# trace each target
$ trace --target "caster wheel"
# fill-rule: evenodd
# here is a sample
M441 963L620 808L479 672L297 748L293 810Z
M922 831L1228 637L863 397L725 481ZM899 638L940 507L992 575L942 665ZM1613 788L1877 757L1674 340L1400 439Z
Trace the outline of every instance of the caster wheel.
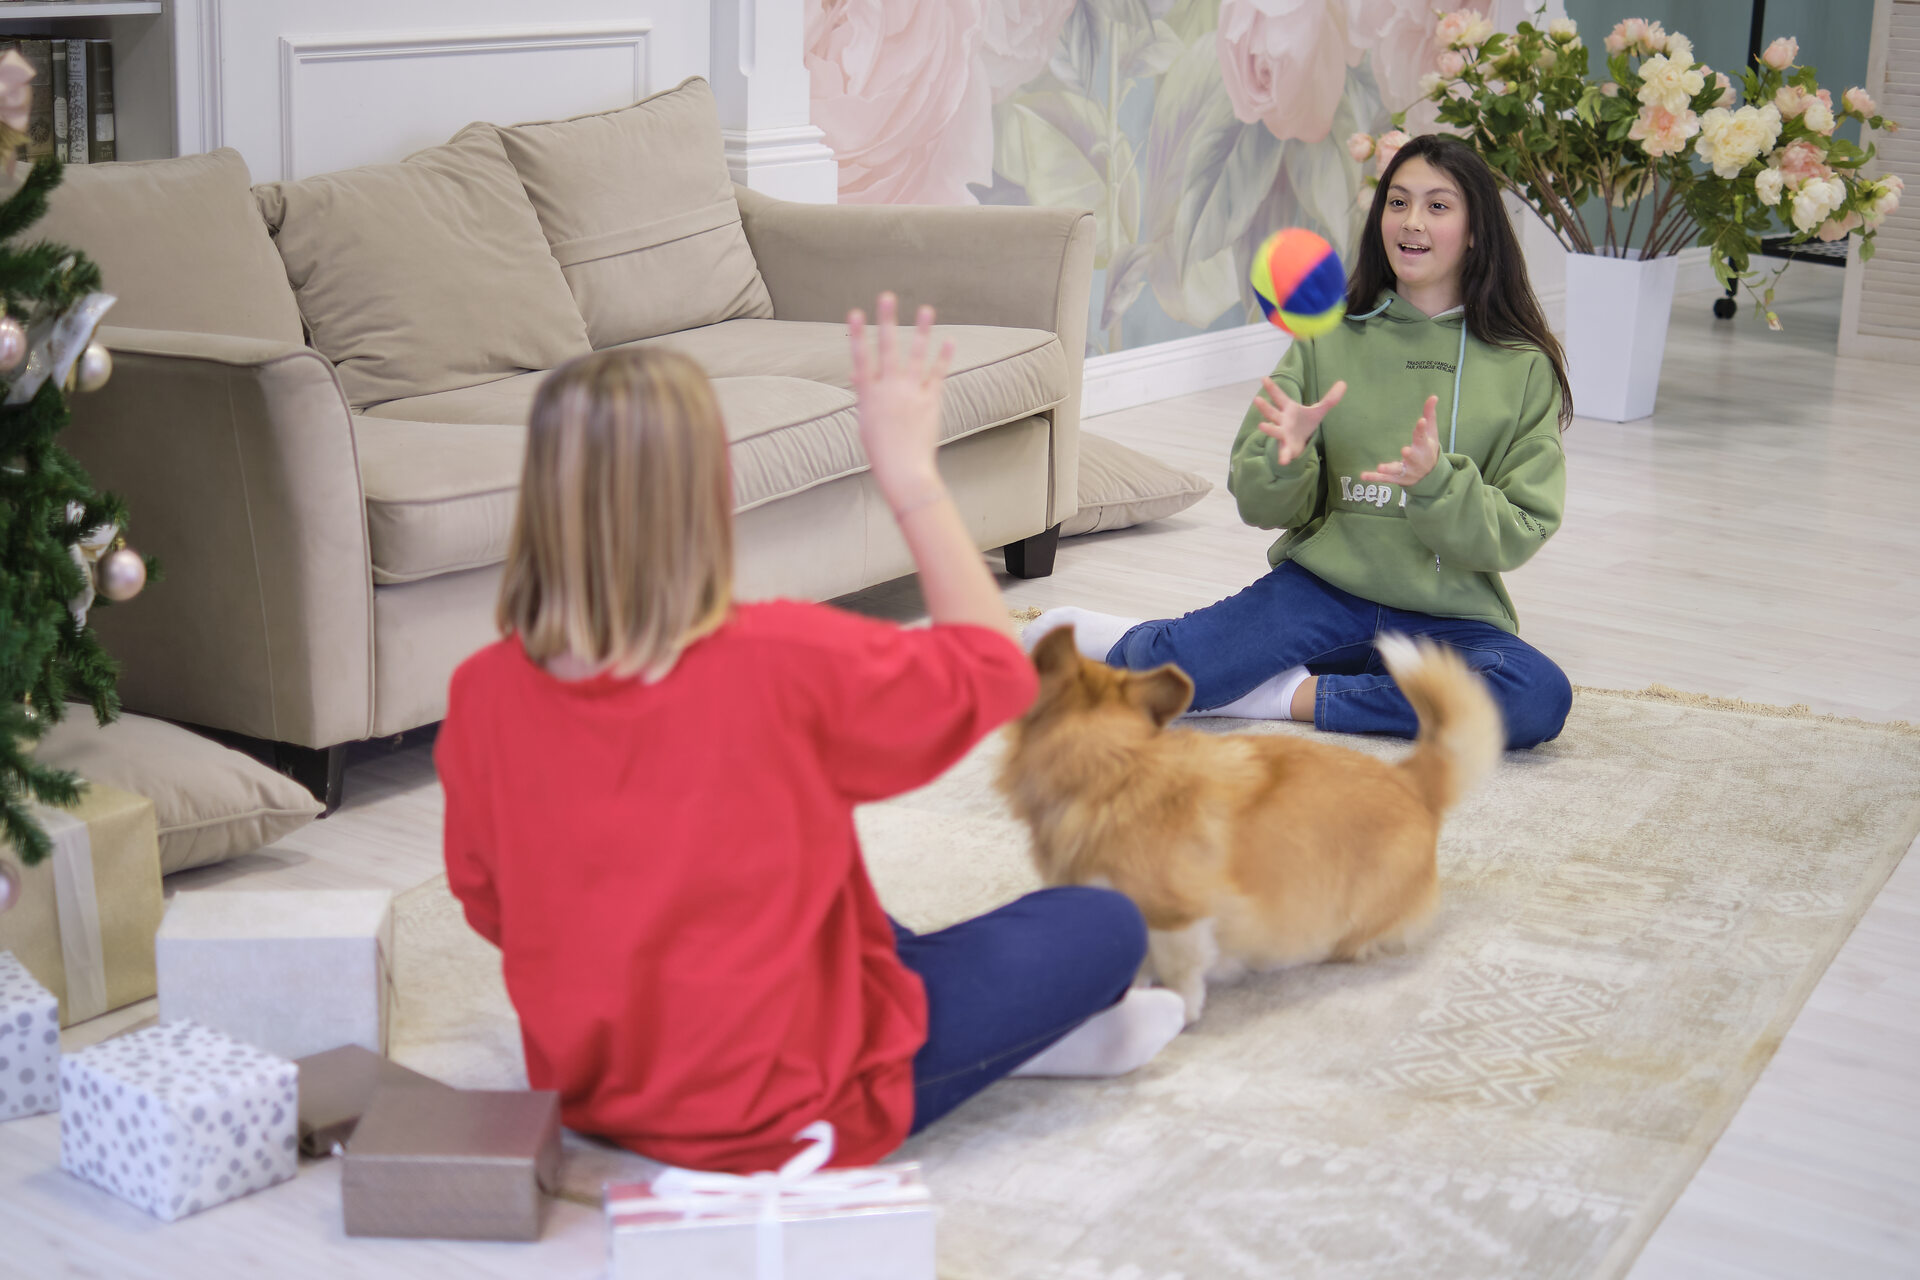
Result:
M1713 304L1713 314L1720 319L1730 319L1734 317L1736 310L1736 305L1733 299L1724 297L1715 300Z

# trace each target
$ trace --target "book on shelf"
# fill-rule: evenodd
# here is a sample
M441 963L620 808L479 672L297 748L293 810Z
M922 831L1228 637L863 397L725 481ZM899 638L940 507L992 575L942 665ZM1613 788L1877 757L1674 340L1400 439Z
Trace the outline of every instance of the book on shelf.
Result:
M112 43L104 39L89 39L84 42L87 84L86 110L88 129L88 149L85 159L90 162L109 162L115 159L115 122L113 88Z
M64 161L69 155L68 129L69 123L68 100L69 82L67 64L67 40L55 39L50 41L51 70L48 95L52 106L53 118L54 154Z
M86 39L70 39L63 42L66 48L67 151L63 159L68 163L84 163L88 161L89 135L87 124L87 107L89 96L87 82Z
M44 38L28 38L6 42L6 47L16 49L34 70L33 89L27 133L29 137L19 153L30 162L54 153L54 103L51 91L52 71L52 41Z
M56 154L66 163L106 162L116 159L112 43L105 39L28 38L0 41L0 54L15 49L34 69L27 141L18 154L29 161ZM13 1L0 0L0 13Z

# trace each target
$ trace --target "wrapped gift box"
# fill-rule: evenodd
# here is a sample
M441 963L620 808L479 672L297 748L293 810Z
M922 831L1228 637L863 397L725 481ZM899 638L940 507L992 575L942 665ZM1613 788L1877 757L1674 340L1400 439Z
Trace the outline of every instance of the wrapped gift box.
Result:
M9 952L0 951L0 1120L7 1120L54 1110L58 1107L59 1027L56 998Z
M345 1232L351 1236L420 1237L449 1239L534 1240L541 1234L542 1189L556 1189L560 1154L558 1094L550 1091L487 1091L380 1087L346 1146L341 1177Z
M294 1064L193 1022L165 1022L94 1046L62 1060L60 1074L62 1168L168 1222L294 1177L297 1165L295 1129L297 1070Z
M161 1020L191 1019L292 1060L351 1043L380 1054L386 1050L391 997L392 895L385 890L324 891L180 892L170 903L155 942Z
M801 1135L804 1139L826 1129L828 1136L777 1172L742 1176L670 1169L649 1183L608 1184L604 1191L609 1234L609 1280L667 1280L693 1276L719 1280L935 1280L934 1209L917 1163L825 1171L819 1169L831 1152L830 1128L822 1122Z
M92 783L72 810L33 805L34 814L53 841L53 855L33 867L23 867L9 846L0 845L0 856L13 863L22 880L21 902L0 917L0 949L11 950L24 966L59 999L61 1026L70 1025L155 994L154 936L165 912L154 807L146 797Z
M298 1060L299 1080L298 1131L301 1154L324 1157L349 1138L380 1087L418 1087L445 1090L451 1087L356 1045L349 1044Z

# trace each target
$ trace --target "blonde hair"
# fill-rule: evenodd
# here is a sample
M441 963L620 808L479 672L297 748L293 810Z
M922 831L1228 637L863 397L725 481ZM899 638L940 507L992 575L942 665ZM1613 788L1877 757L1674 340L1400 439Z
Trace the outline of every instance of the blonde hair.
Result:
M539 663L569 653L622 675L663 676L685 646L722 624L731 606L733 560L730 477L724 428L708 378L695 362L674 352L642 349L596 353L561 366L541 386L532 408L522 479L496 615L502 633L517 633L529 657Z

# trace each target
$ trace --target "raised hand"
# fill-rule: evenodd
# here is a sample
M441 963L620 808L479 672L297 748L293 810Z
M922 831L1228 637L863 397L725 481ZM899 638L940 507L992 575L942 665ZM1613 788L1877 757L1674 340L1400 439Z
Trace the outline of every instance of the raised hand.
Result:
M1437 462L1439 451L1437 427L1437 396L1428 396L1422 414L1413 428L1411 444L1403 449L1399 460L1383 462L1374 470L1363 473L1359 478L1365 482L1381 482L1408 487L1415 485L1431 471Z
M1282 466L1288 465L1302 454L1321 421L1343 398L1347 388L1346 381L1336 382L1322 399L1312 405L1303 405L1291 399L1269 378L1262 378L1265 395L1256 396L1255 405L1263 418L1258 424L1260 430L1277 441L1277 463Z
M939 439L941 390L955 347L951 340L944 341L937 354L929 358L935 310L930 306L919 307L916 327L905 360L897 352L895 295L890 292L879 295L872 351L866 341L866 315L857 309L848 318L853 386L858 402L859 432L875 479L894 512L902 512L939 497L945 491L934 459Z

